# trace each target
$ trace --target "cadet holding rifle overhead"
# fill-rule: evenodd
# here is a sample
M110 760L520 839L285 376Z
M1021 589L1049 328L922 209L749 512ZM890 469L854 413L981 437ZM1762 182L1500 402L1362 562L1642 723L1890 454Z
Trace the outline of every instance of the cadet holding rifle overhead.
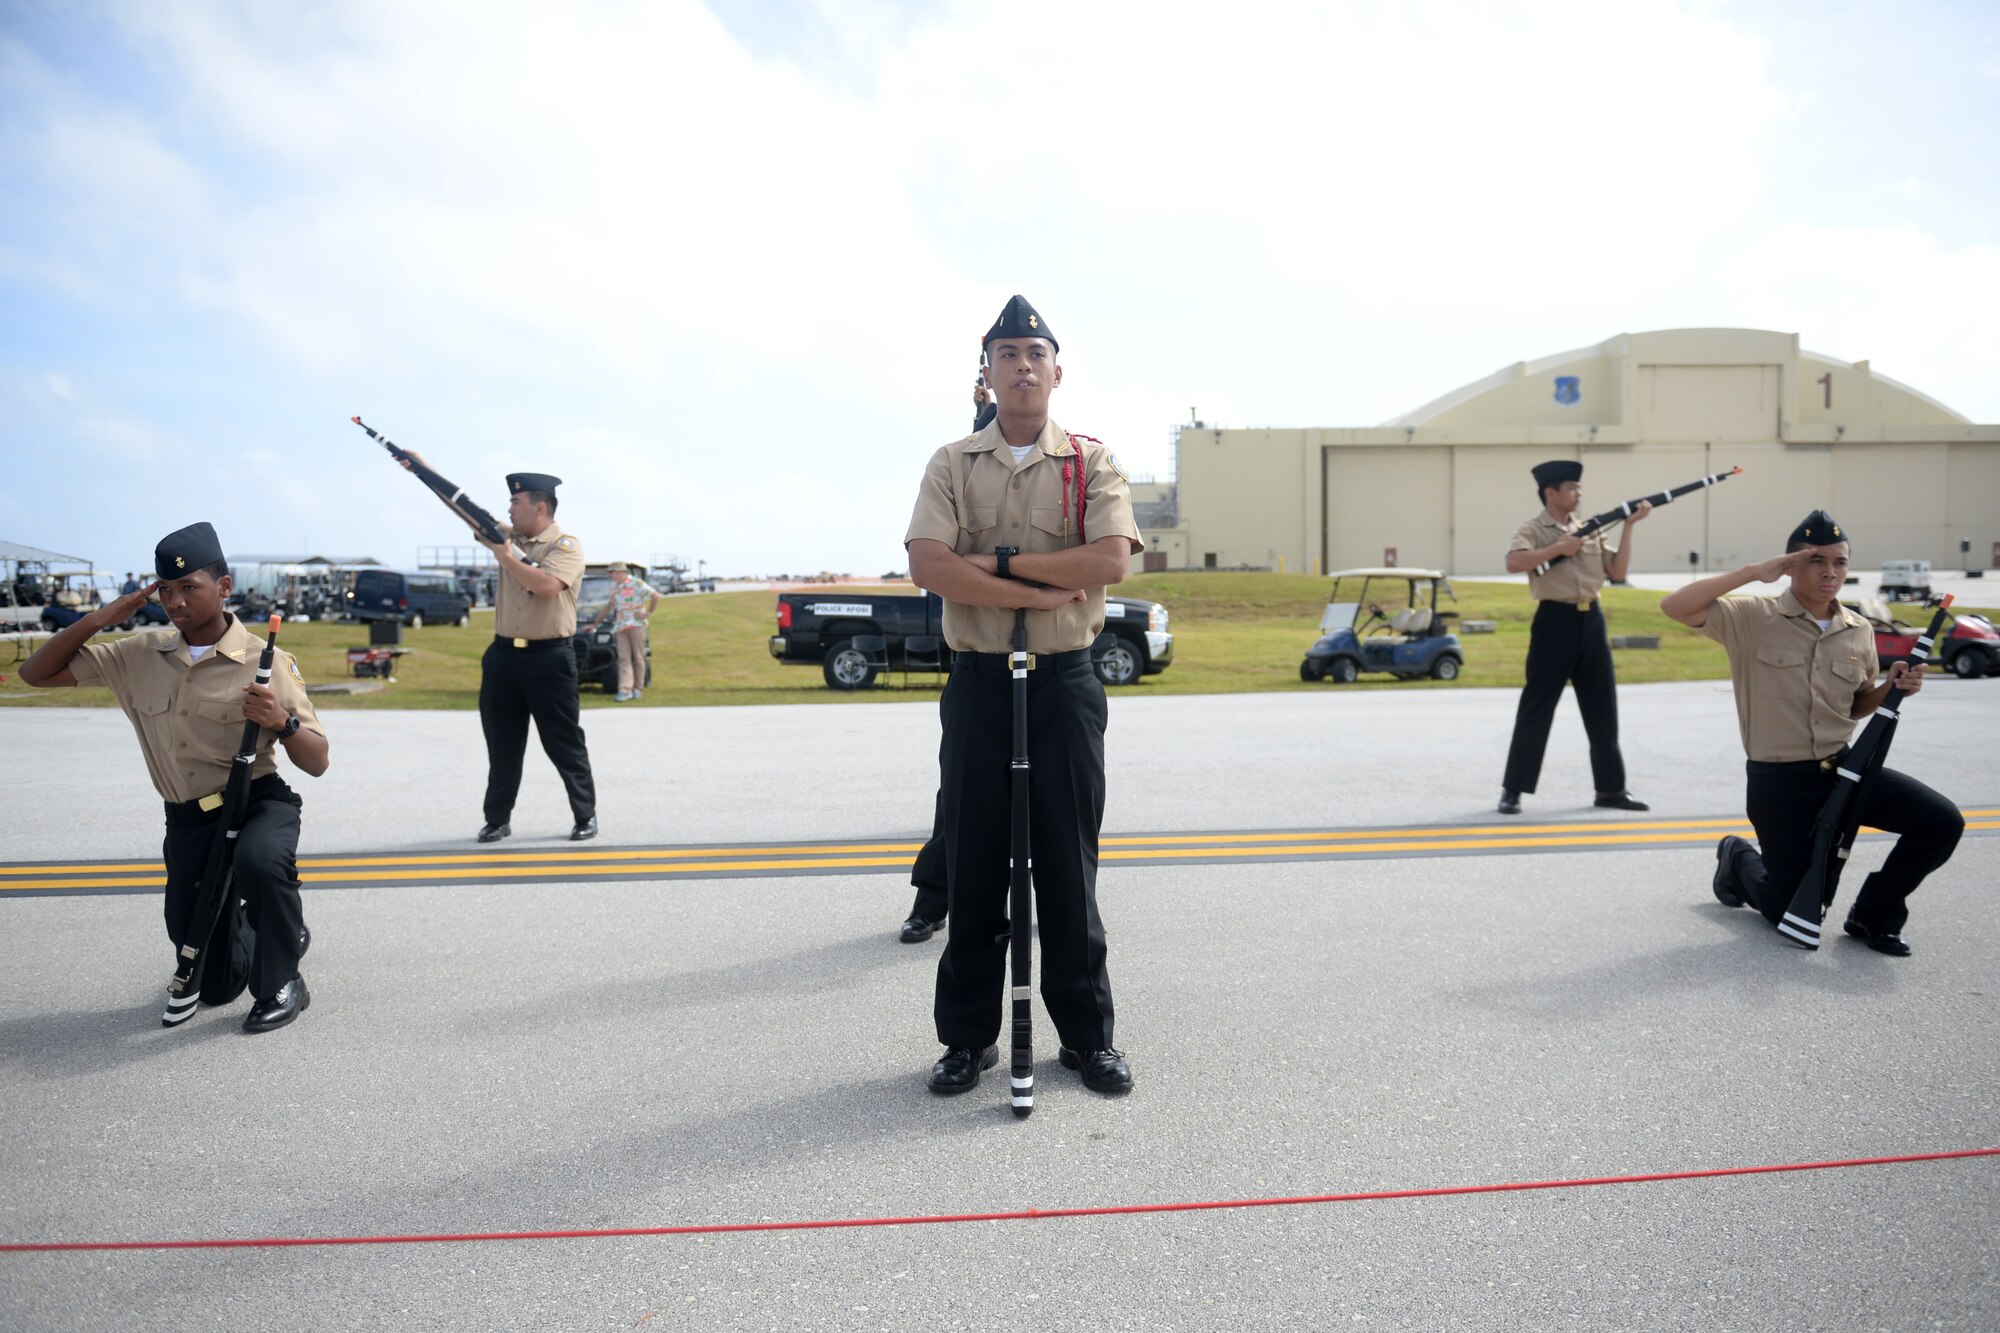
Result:
M563 532L554 522L560 479L544 473L517 473L506 476L510 497L507 525L502 525L426 464L422 457L382 437L357 416L351 419L437 494L443 504L471 528L476 539L495 555L499 568L494 640L483 655L479 707L490 766L478 843L491 843L511 835L511 812L519 791L530 719L564 783L575 822L568 838L579 841L597 837L594 785L580 714L578 675L573 645L577 596L586 561L578 539Z
M153 590L150 586L122 597L60 631L21 666L20 678L35 688L105 685L133 724L151 777L165 804L165 917L169 939L205 952L198 997L209 1004L229 1003L248 986L255 1001L243 1026L254 1033L291 1023L311 1001L298 965L309 943L295 869L301 800L277 773L273 749L280 744L296 767L316 778L329 768L329 746L291 654L275 649L269 686L257 684L257 660L264 647L223 606L233 587L215 530L204 521L168 534L155 549L157 589L174 630L145 632L102 644L88 642L97 632L128 620ZM236 836L230 890L208 940L190 941L191 924L246 721L257 724L246 811ZM192 995L186 1005L168 1009L169 1026L193 1014Z
M1529 573L1529 589L1538 604L1532 626L1525 685L1520 699L1498 809L1501 814L1519 814L1521 794L1535 792L1551 725L1565 685L1573 685L1589 743L1597 806L1632 811L1650 808L1629 794L1618 734L1614 667L1597 592L1606 580L1622 582L1631 561L1631 528L1651 513L1652 503L1641 501L1626 519L1626 537L1617 549L1607 548L1602 534L1579 535L1575 515L1581 501L1582 463L1556 459L1531 469L1544 509L1517 529L1505 558L1508 573Z
M1095 885L1104 794L1105 693L1089 661L1089 646L1102 628L1105 585L1121 582L1139 540L1126 479L1102 443L1067 433L1049 417L1049 397L1062 381L1057 342L1032 306L1016 295L986 335L987 381L997 398L998 418L981 431L937 451L928 465L906 538L913 582L944 598L944 634L955 656L941 701L941 820L951 928L937 976L934 1013L938 1038L947 1049L931 1071L930 1088L939 1095L964 1092L996 1061L1009 942L1010 833L1013 818L1025 815L1032 835L1034 892L1043 960L1041 995L1061 1039L1060 1061L1098 1092L1121 1093L1133 1086L1129 1064L1113 1044L1113 1007ZM1028 811L1012 810L1012 641L1016 608L1026 609L1026 747L1035 777Z
M1791 531L1784 555L1689 584L1662 599L1661 612L1722 644L1728 652L1746 764L1748 817L1758 835L1758 846L1732 834L1719 842L1713 893L1727 907L1748 903L1780 929L1813 857L1816 818L1839 784L1854 723L1873 714L1894 688L1911 695L1922 689L1924 668L1897 662L1879 685L1873 631L1866 620L1837 603L1849 566L1849 535L1824 510L1816 510ZM1953 854L1965 824L1953 802L1905 774L1878 766L1856 794L1852 820L1901 835L1880 870L1866 878L1850 909L1845 931L1880 953L1904 957L1912 951L1900 934L1907 919L1906 898ZM1749 582L1788 582L1777 598L1724 596Z

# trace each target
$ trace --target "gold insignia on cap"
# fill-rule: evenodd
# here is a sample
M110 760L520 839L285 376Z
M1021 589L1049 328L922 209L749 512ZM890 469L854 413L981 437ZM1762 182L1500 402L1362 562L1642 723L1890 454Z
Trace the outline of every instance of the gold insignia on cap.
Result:
M1809 537L1813 534L1811 528L1802 529L1804 537Z
M1031 328L1038 328L1038 320L1037 316L1031 314L1028 318L1028 322Z
M184 557L176 556L174 561L176 569L185 567L185 561Z
M1837 524L1832 528L1832 535L1837 537L1840 536L1840 530Z

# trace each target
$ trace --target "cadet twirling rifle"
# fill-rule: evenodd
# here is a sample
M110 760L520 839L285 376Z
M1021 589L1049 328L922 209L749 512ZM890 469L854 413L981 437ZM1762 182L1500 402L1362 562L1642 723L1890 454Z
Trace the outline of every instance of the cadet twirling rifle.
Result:
M1821 766L1831 766L1839 778L1815 820L1811 860L1787 911L1777 926L1779 933L1810 951L1819 948L1824 917L1836 894L1839 879L1858 831L1862 800L1883 766L1907 691L1899 686L1889 691L1857 741ZM1953 597L1946 594L1935 603L1937 609L1929 628L1917 641L1911 657L1913 667L1925 664L1945 627Z
M163 1026L172 1027L193 1015L197 1003L212 937L233 895L233 864L240 833L249 811L252 770L255 763L260 724L246 717L238 752L234 755L220 802L221 812L186 934L178 943L179 960L162 1018ZM275 613L269 616L267 640L258 662L255 679L258 686L269 687L281 615Z
M454 483L446 479L410 453L365 424L356 414L350 419L436 493L476 533L487 542L505 546L508 542L498 522L491 513L475 503ZM515 554L531 567L537 565L515 546Z
M1713 486L1743 472L1743 468L1738 466L1725 473L1712 475L1666 491L1625 502L1617 507L1588 519L1570 534L1579 538L1586 537L1630 517L1641 503L1649 502L1657 509L1670 503L1676 498L1696 490ZM1550 569L1566 560L1567 556L1559 555L1534 569L1536 575L1546 574Z

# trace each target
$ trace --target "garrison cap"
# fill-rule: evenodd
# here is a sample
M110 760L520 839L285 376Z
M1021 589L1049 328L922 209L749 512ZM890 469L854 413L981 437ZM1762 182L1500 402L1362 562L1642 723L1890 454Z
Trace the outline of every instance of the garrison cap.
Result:
M553 494L561 483L561 479L549 474L523 472L506 475L510 495L524 491L532 491Z
M1023 296L1017 294L1010 299L982 341L982 351L994 340L1002 338L1043 338L1059 352L1059 343L1039 314Z
M1555 488L1566 482L1580 482L1584 466L1579 462L1568 460L1551 460L1535 466L1530 470L1539 489Z
M1824 509L1816 509L1798 524L1787 539L1787 545L1800 544L1811 546L1825 546L1847 541L1849 537L1845 530Z
M177 579L225 558L214 527L209 522L197 522L171 533L158 542L155 552L155 573L161 580Z

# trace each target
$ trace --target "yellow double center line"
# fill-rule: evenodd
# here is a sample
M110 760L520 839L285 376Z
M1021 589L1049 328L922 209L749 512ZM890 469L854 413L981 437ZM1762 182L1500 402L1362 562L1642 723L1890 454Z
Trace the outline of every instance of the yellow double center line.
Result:
M301 857L298 864L301 881L328 887L389 883L415 884L466 881L692 878L749 874L889 871L908 868L920 841L859 841L813 844L484 852L433 854L350 854ZM1727 832L1752 837L1750 825L1739 819L1484 825L1415 828L1199 833L1102 837L1099 857L1105 864L1343 859L1390 855L1455 854L1650 847L1709 843ZM0 892L141 890L160 886L165 868L158 861L0 865ZM1965 811L1968 830L2000 830L2000 809Z

